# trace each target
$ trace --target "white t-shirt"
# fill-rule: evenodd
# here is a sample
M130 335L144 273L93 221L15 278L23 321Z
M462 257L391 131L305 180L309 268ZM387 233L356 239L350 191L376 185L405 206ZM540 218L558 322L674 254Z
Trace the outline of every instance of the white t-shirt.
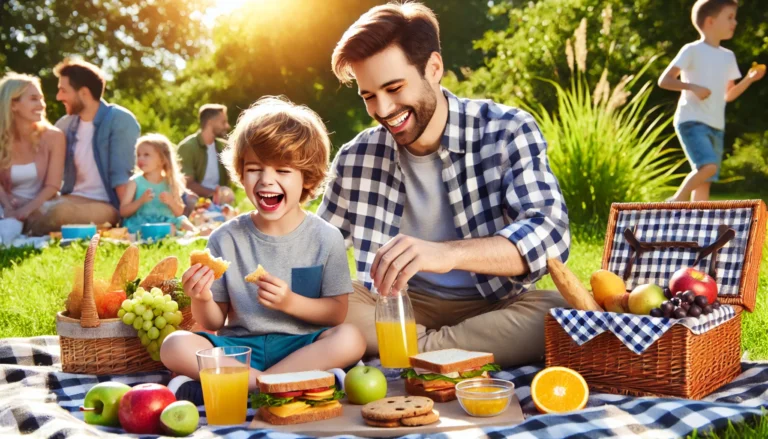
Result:
M214 189L218 186L220 177L219 174L218 157L215 142L214 143L207 145L207 161L205 173L203 180L200 184L207 189Z
M723 47L714 47L701 40L685 45L671 63L681 69L681 81L708 88L711 92L710 96L704 100L700 100L692 91L684 90L681 94L674 120L675 125L690 121L695 121L704 123L716 129L725 130L725 113L727 85L729 81L738 79L742 76L740 72L733 52Z
M78 196L98 201L109 202L109 197L99 173L97 165L95 161L93 147L94 126L93 122L86 122L81 120L79 124L76 136L75 154L74 158L76 171L76 179L72 194Z

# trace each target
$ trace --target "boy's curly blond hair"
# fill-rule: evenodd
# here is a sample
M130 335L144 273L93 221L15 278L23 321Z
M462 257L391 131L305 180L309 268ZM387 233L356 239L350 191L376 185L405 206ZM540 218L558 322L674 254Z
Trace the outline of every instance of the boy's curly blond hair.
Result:
M317 114L306 106L294 104L284 97L267 96L260 99L249 108L241 113L229 140L229 144L222 154L222 161L227 168L232 179L242 184L245 153L249 147L263 164L287 166L299 170L302 174L305 187L302 192L300 202L303 203L317 196L324 181L328 167L330 152L330 142L325 125Z

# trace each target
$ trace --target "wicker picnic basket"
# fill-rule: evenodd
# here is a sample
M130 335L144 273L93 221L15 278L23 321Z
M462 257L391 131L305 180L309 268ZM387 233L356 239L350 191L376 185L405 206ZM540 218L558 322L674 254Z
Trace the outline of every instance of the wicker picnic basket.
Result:
M724 323L698 335L682 324L674 325L640 355L632 352L610 331L603 332L579 347L551 314L545 317L546 366L566 366L579 372L594 391L637 396L671 396L689 399L701 399L741 374L741 318L743 310L752 311L755 307L759 265L761 260L766 226L765 204L760 200L735 201L680 203L624 203L612 205L601 267L626 276L628 286L649 283L665 286L670 274L680 268L709 260L709 272L718 282L718 301L734 307L737 315ZM725 226L736 229L735 237L728 246L714 250L719 231ZM642 268L655 267L657 277L649 279ZM683 234L685 242L669 241L669 234ZM641 233L643 242L632 238Z
M93 293L93 277L95 257L100 237L97 233L91 240L87 250L84 265L84 275L83 294L80 319L75 319L68 316L66 311L57 313L56 324L60 342L62 368L63 372L101 375L108 374L124 374L165 370L161 362L153 360L141 344L134 328L124 324L119 318L99 320ZM180 329L190 329L194 322L191 315L190 307L186 307L182 312L184 317Z

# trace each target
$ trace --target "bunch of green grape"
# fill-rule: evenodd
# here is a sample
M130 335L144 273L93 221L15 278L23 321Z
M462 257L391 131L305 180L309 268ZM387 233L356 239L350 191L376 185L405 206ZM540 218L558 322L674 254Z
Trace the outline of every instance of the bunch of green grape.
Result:
M130 300L126 298L117 314L124 324L131 326L137 330L141 343L147 350L154 362L160 360L160 347L167 336L173 332L181 324L183 317L182 313L179 309L178 303L174 301L170 295L166 295L158 288L152 288L149 293L139 286Z

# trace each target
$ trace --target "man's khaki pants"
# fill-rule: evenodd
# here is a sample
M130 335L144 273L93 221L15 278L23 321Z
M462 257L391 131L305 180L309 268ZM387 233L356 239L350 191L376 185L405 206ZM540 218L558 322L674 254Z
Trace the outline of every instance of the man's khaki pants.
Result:
M416 320L419 351L424 352L441 349L454 348L493 353L497 363L503 367L540 362L544 355L544 316L551 308L568 306L558 291L535 290L527 292L515 297L491 303L484 299L474 300L446 300L412 291L408 293L413 306ZM350 295L348 312L345 322L351 323L360 329L364 335L367 343L366 355L378 355L378 345L375 327L375 308L377 296L369 291L361 282L353 281L354 293Z
M115 227L119 220L119 213L111 204L73 195L64 195L55 198L45 203L32 215L27 219L27 229L29 234L33 236L42 236L54 231L59 231L62 225L73 224L87 224L92 223L98 226L108 222Z

